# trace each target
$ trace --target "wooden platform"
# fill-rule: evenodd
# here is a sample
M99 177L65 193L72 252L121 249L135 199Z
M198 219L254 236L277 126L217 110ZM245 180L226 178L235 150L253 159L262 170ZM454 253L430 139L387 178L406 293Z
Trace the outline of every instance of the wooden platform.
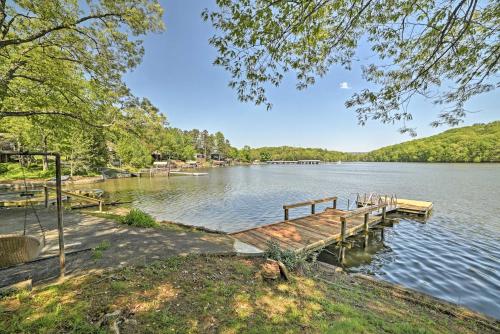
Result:
M358 207L363 207L369 205L384 203L388 204L387 212L392 212L413 214L426 217L429 215L432 210L433 206L433 202L415 200L395 198L396 197L382 196L378 196L372 197L368 196L358 196L356 203L357 202Z
M347 211L336 209L337 197L332 197L316 200L307 201L283 206L284 212L284 221L229 234L240 241L264 251L268 248L271 241L276 242L283 249L288 249L296 252L317 250L333 243L340 242L341 253L340 258L344 259L345 242L348 237L364 231L366 237L369 229L375 225L386 220L386 212L400 212L428 216L432 208L432 203L428 202L402 199L398 199L394 196L390 197L370 194L370 196L357 196L356 202L358 209ZM289 210L302 206L311 206L311 214L305 217L289 219ZM320 213L315 213L317 203L332 202L333 206Z
M282 249L289 249L297 252L314 250L322 248L328 245L342 240L361 231L379 223L383 220L383 215L370 215L369 213L380 208L366 208L350 211L345 211L332 208L328 208L324 212L312 214L308 216L279 222L269 225L254 228L239 232L231 233L233 237L243 242L262 250L267 249L270 241L274 241L278 243ZM342 233L342 220L346 221L344 235ZM367 226L365 226L365 215L366 217Z

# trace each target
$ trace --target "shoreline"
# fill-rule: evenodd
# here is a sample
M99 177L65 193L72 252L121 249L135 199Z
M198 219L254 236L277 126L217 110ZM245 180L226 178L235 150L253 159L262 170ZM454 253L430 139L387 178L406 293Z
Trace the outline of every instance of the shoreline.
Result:
M351 161L347 160L342 162L341 166L343 163L350 164L415 164L438 165L495 165L500 164L500 161L464 162L439 162L417 161L361 161L355 160ZM90 184L103 182L109 179L115 179L137 177L133 171L127 176L112 177L94 176L75 176L70 180L62 181L63 186L68 185ZM284 164L252 163L237 163L239 164L224 166L205 166L193 168L183 168L179 170L183 172L206 171L216 168L247 167L252 166L282 166L295 165L295 164ZM24 179L9 179L0 177L0 189L18 189L24 187ZM55 181L45 178L28 178L26 180L29 188L41 186L47 184L55 184ZM300 164L296 164L298 166L304 167L304 166L339 165L339 164L333 161L326 162L322 161L321 163L314 165ZM151 177L165 177L166 175L157 174Z

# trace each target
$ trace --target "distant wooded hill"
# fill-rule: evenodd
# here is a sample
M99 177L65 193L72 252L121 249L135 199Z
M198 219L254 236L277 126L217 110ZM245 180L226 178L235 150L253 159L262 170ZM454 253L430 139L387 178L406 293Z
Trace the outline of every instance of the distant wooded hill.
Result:
M286 160L319 159L325 161L369 161L392 162L500 162L500 120L486 124L477 124L470 126L448 130L436 135L420 139L413 140L398 144L384 147L367 153L347 153L314 148L278 147L264 147L250 150L252 158L264 161L273 160Z

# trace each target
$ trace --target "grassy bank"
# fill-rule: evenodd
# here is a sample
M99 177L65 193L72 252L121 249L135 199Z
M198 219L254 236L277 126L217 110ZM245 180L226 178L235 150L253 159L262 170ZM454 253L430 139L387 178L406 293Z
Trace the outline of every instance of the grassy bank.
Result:
M23 292L0 299L0 333L70 332L77 333L104 333L117 325L122 333L324 333L494 333L498 324L479 319L451 306L443 304L435 308L413 300L381 285L346 275L334 275L331 284L311 277L294 276L290 282L283 281L271 282L263 281L258 273L260 261L231 257L215 257L192 256L172 258L146 267L128 268L105 274L93 274L68 280L65 284L41 288L31 292Z
M30 164L29 166L23 167L17 162L11 162L7 163L0 163L0 181L12 181L25 179L36 180L38 179L43 180L55 177L55 168L53 163L49 163L49 167L47 170L43 170L42 165L36 164ZM83 173L75 173L75 176L85 177L88 176L96 176L101 174L91 171ZM66 167L62 167L62 175L70 175L70 169Z
M28 179L45 179L50 178L55 176L55 170L51 165L48 170L43 170L41 165L32 165L23 169L19 163L0 163L0 180L17 180L22 179L25 177Z

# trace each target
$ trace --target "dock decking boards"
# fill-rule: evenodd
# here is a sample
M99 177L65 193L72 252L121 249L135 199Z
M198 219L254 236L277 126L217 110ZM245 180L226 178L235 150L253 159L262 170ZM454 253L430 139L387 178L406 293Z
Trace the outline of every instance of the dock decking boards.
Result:
M242 231L230 233L231 236L243 242L262 250L267 249L269 242L274 241L283 249L288 249L297 252L307 250L315 250L342 240L342 220L345 219L345 231L344 238L357 234L365 228L365 214L368 218L368 228L384 221L384 212L401 212L427 216L434 205L430 202L401 199L388 201L386 196L377 198L364 201L358 196L357 204L361 209L350 211L336 209L336 197L282 206L285 211L285 220L283 221ZM312 212L314 212L314 204L333 200L334 207L319 213L313 213L307 216L288 220L288 209L300 206L311 205Z
M332 209L327 209L326 211L308 216L259 227L239 232L231 233L234 238L263 250L268 247L268 243L272 240L278 243L281 248L295 251L310 250L316 249L335 242L341 240L341 216L349 212ZM346 236L352 235L363 229L364 223L364 215L346 218ZM371 226L379 223L383 218L379 216L369 216L368 224Z

